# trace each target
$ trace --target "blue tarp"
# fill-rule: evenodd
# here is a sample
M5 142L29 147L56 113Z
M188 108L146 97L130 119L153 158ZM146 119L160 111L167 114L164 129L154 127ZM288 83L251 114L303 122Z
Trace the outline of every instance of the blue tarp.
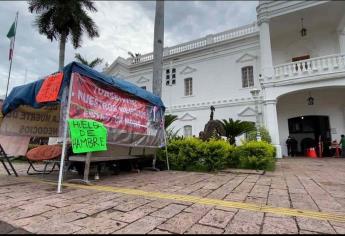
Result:
M58 96L57 103L61 101L62 92L64 87L69 86L69 82L71 77L72 72L76 72L80 74L88 77L99 82L116 88L140 98L141 98L156 106L158 106L165 110L164 104L160 98L145 90L135 85L124 80L118 79L112 77L96 71L87 66L77 62L73 62L64 67L63 71L64 75L61 88ZM35 108L39 108L48 104L41 104L36 102L36 96L41 87L44 79L39 80L25 85L14 87L11 92L5 100L2 109L2 113L5 115L11 111L14 110L21 105L28 105Z

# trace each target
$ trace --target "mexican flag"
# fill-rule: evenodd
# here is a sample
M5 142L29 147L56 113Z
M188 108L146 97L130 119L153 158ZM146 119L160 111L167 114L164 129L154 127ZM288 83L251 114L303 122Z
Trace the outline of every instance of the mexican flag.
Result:
M9 56L9 60L11 60L13 55L14 44L16 31L16 25L14 21L8 33L7 34L7 38L9 38L11 40L10 45Z

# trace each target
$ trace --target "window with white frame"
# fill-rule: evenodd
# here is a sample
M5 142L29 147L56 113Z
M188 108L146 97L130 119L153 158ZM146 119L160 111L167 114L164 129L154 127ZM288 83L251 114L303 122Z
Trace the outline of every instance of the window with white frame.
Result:
M185 88L185 96L191 96L193 93L193 91L192 78L187 78L184 80Z
M170 69L166 69L166 85L175 85L176 83L176 68L172 68Z
M185 125L184 128L184 137L188 137L192 136L192 126L190 125Z
M253 68L253 66L245 66L247 67L242 67L242 87L244 88L253 87L254 85Z

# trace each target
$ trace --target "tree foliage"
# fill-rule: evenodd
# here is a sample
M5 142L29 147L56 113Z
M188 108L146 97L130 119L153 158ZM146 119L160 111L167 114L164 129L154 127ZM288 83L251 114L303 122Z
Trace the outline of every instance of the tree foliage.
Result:
M254 123L246 121L236 120L231 119L233 118L229 118L229 120L223 119L221 122L223 127L225 131L225 135L227 138L230 144L235 145L235 139L236 137L248 132L255 130L255 126Z
M271 143L272 141L270 135L268 131L265 127L261 126L259 129L261 138L262 141L266 141L267 143ZM246 134L246 139L249 141L255 141L256 139L257 133L256 129L252 131L251 131Z
M165 122L164 126L165 124L165 129L167 129L172 123L178 119L178 116L176 115L168 114L163 118L165 118Z
M77 54L76 52L75 57L79 62L92 68L93 68L98 65L102 63L103 61L103 59L99 58L98 57L90 62L85 58L78 53Z
M81 46L82 36L85 32L90 38L99 37L98 29L94 21L88 16L87 11L93 12L97 11L93 1L89 0L58 0L60 1L52 0L28 0L29 7L28 8L30 12L38 14L35 19L35 24L38 28L39 33L45 35L50 41L59 40L60 44L59 59L59 69L63 68L64 62L65 44L69 36L75 49Z

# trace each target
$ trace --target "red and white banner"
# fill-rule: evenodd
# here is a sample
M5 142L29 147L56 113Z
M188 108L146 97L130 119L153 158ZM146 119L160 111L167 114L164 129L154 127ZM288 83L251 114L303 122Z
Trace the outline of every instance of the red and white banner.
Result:
M149 103L143 100L137 98L115 88L107 87L98 83L97 84L89 78L76 73L74 73L73 80L71 102L70 112L69 117L75 119L92 119L103 123L107 127L122 130L128 133L146 134L148 129L149 121Z

